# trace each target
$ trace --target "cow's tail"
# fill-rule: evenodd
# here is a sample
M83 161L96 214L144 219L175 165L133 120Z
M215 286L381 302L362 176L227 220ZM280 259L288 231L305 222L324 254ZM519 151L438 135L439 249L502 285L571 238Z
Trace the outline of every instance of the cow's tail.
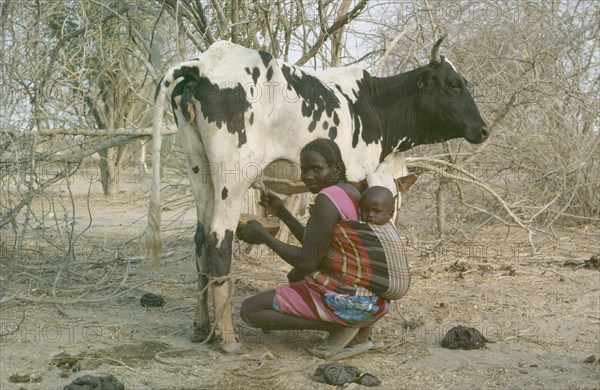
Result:
M164 76L158 84L155 96L153 112L152 173L152 178L148 220L146 231L146 240L147 256L152 269L156 269L163 249L163 244L160 233L161 216L160 181L160 154L162 137L161 132L166 97L168 88L164 86Z

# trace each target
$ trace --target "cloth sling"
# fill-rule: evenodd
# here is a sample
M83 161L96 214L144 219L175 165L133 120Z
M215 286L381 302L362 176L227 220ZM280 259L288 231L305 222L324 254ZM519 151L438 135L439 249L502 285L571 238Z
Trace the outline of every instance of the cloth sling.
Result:
M406 294L410 286L410 272L408 262L402 242L391 222L381 225L375 225L357 221L340 221L334 229L334 238L328 252L316 271L312 272L309 276L313 281L337 293L362 296L378 295L389 300L397 300Z

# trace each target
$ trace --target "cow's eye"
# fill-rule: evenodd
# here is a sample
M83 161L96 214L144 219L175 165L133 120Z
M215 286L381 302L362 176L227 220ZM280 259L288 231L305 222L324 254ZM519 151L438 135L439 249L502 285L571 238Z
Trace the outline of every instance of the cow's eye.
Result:
M452 83L447 86L453 91L456 92L460 92L462 89L461 85L454 83Z

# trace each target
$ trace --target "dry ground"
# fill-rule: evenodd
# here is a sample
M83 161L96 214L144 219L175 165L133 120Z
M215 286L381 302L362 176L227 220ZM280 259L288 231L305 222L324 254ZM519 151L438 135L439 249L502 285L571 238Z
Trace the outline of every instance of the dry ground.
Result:
M238 333L248 352L242 355L224 355L215 346L190 343L189 338L195 300L195 269L192 261L194 216L187 202L179 202L177 188L169 194L174 200L164 214L171 256L165 259L155 274L145 274L137 257L143 254L140 237L145 221L147 183L125 185L127 192L110 201L102 197L95 182L90 199L91 227L77 241L76 258L68 262L58 258L51 245L63 246L65 233L55 228L51 217L35 231L18 263L0 306L0 389L60 389L82 374L113 374L129 389L334 389L311 379L320 361L306 352L324 336L317 332L282 331L265 334L245 326L238 315L242 299L285 282L286 264L258 247L236 246L233 304ZM375 338L384 341L388 348L342 361L381 378L383 389L478 389L487 388L600 389L600 271L562 266L566 259L584 260L600 252L599 228L589 226L564 228L555 235L535 238L540 250L533 255L524 233L493 226L466 240L445 241L441 249L432 249L422 237L418 244L410 234L405 236L414 277L410 291L377 326ZM493 342L481 349L468 351L443 349L439 343L447 331L457 324L475 327ZM85 186L76 191L76 233L84 230L90 218L86 210ZM167 300L164 307L143 309L138 300L145 291L160 294ZM55 364L60 351L73 357L79 373ZM2 284L6 282L11 256L4 246L0 267ZM14 383L9 378L16 373L42 380L37 383ZM69 193L64 186L55 190L55 202ZM403 204L403 219L411 218L410 202Z

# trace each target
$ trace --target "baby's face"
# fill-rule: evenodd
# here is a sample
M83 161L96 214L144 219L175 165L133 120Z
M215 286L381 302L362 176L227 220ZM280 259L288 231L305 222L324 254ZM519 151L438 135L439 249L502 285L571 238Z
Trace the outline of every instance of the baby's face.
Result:
M382 225L388 222L388 221L393 215L392 207L390 207L390 201L382 197L374 197L363 197L360 202L360 217L361 221L373 224Z

